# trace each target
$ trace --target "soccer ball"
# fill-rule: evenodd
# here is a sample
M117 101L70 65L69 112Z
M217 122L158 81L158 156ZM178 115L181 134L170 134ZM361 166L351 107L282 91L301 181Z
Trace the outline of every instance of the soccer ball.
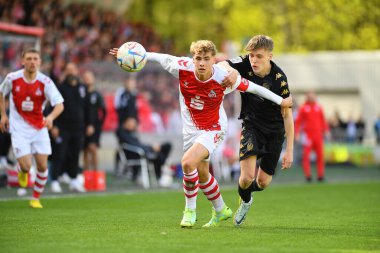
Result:
M127 42L120 46L117 53L117 62L120 67L124 70L128 71L129 72L136 72L141 70L145 65L147 61L147 57L145 48L140 44L137 42Z

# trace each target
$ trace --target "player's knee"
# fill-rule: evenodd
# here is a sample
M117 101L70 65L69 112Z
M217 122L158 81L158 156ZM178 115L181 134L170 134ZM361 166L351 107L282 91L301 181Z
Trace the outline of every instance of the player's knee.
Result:
M245 189L250 186L253 181L253 177L245 176L241 176L239 182L240 186L244 189Z
M32 165L31 161L18 161L20 168L22 171L27 172L29 171Z
M263 189L267 188L271 182L271 178L257 178L257 183L260 188Z
M191 159L183 158L181 162L182 168L184 173L188 174L189 173L190 173L196 169L196 165Z

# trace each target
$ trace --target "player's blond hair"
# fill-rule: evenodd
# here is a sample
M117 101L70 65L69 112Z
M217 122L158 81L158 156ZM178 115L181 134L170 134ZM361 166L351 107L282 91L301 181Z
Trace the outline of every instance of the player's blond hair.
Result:
M264 35L257 35L253 37L252 37L248 43L247 44L245 48L246 51L251 51L262 48L271 52L272 51L274 47L274 43L272 39L268 36Z
M190 49L190 53L193 55L201 53L204 53L211 52L213 57L214 56L215 56L217 52L217 50L215 45L212 41L206 40L199 40L191 43Z

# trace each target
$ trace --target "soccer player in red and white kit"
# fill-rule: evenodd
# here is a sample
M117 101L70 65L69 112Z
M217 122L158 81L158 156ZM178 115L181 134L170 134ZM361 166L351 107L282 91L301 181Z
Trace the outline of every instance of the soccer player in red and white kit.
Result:
M227 71L215 63L216 48L213 42L206 40L199 40L191 44L190 49L193 58L183 57L177 57L165 54L153 53L147 53L148 60L160 63L162 67L174 76L179 79L179 95L183 128L184 154L181 163L183 171L183 187L185 194L186 205L180 227L193 227L196 220L196 200L199 187L213 204L212 219L202 227L216 226L222 221L232 217L232 210L224 203L217 180L209 173L209 161L211 155L222 141L227 131L227 118L222 104L224 96L236 89L257 94L285 107L291 106L292 102L291 98L284 99L267 90L239 77L235 84L231 87L227 88L220 85L227 74ZM113 55L117 55L117 47L109 51Z
M295 122L295 132L296 140L301 142L303 146L302 165L304 172L305 179L309 182L312 180L310 162L310 154L313 149L316 153L317 163L317 178L319 182L324 181L325 171L323 147L324 143L324 135L329 133L329 128L324 116L323 110L321 106L317 103L316 99L316 95L312 90L306 94L306 100L304 104L300 107ZM303 138L299 137L301 132L303 132Z
M22 61L23 69L8 74L0 86L0 111L1 115L0 128L2 132L9 131L11 134L11 139L14 153L17 159L19 172L18 176L19 182L21 187L27 187L28 183L28 174L32 164L32 153L34 156L37 167L37 175L34 186L33 192L33 196L29 203L32 208L43 208L39 199L48 178L47 161L48 157L51 153L51 146L48 131L53 125L53 121L63 110L63 98L50 78L39 71L41 63L41 58L39 52L35 49L26 49L22 55ZM43 115L43 109L47 99L54 108L50 114L45 117ZM8 120L4 103L4 97L10 94L10 115Z

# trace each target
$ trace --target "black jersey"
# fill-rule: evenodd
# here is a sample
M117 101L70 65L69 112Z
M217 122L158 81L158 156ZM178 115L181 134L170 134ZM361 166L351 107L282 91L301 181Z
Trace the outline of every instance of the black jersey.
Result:
M88 118L89 116L89 123L94 125L95 128L101 128L105 119L106 114L106 110L105 105L103 98L99 92L95 90L91 92L88 92L87 97L90 108Z
M257 95L246 92L247 93L241 93L241 111L239 119L243 119L244 123L259 129L265 133L280 133L285 132L282 115L281 114L281 107L274 103ZM290 94L286 76L282 70L273 62L271 60L271 70L269 74L263 78L255 75L250 64L248 55L244 55L228 60L229 65L237 70L242 77L268 89L274 93L286 99Z

